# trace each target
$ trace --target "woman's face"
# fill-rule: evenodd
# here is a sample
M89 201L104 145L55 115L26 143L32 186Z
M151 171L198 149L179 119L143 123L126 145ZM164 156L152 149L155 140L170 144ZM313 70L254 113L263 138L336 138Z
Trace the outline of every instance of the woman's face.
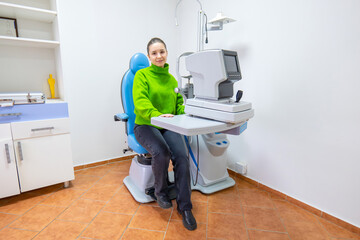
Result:
M165 64L167 60L167 57L168 53L163 43L157 42L149 46L149 51L148 56L152 64L153 64L159 67L164 67Z

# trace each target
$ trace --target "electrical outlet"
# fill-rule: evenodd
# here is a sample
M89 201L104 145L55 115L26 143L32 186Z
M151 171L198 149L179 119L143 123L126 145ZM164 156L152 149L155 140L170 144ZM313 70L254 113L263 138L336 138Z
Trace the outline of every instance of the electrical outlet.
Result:
M238 174L239 173L243 175L246 175L247 173L247 164L242 162L236 162L235 165L235 170Z

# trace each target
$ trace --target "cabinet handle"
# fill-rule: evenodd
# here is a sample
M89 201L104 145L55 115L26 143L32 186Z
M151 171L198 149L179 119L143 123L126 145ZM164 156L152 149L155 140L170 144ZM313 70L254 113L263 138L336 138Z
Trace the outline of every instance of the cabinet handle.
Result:
M0 114L0 117L15 116L19 116L23 114L21 113L3 113L5 114Z
M18 142L18 147L20 160L23 161L24 160L23 157L22 149L21 142Z
M10 164L11 162L9 149L9 145L7 144L5 144L5 150L7 159L7 163Z
M55 128L53 127L46 127L44 128L39 128L31 129L32 132L39 131L49 130L53 130Z

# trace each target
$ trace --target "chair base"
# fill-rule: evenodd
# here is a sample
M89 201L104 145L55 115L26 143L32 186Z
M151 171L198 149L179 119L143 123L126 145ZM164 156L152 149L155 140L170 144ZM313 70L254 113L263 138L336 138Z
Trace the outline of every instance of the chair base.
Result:
M139 189L132 180L130 176L126 176L123 181L127 189L128 189L135 200L140 203L147 203L151 202L156 201L156 197L154 195L154 189L153 187L149 189ZM169 197L170 199L174 199L176 198L176 194L175 185L173 184L169 186ZM171 182L172 181L174 177L173 172L169 172L169 176Z
M143 203L147 203L155 201L156 199L154 195L154 191L153 188L146 194L146 190L140 190L133 182L130 176L126 176L123 181L125 185L130 192L131 194L137 202ZM208 186L204 187L198 184L194 186L192 182L191 185L191 189L199 191L205 194L211 194L227 188L231 187L235 185L235 181L232 178L228 177L228 178L221 182ZM175 199L176 197L176 193L175 188L173 183L169 188L169 195L170 199ZM169 179L173 178L173 172L169 172Z
M152 171L151 165L141 164L139 161L139 156L135 156L132 160L132 162L129 173L129 176L125 177L123 181L125 185L132 195L136 201L142 203L146 203L151 202L156 200L156 197L154 195L154 186L153 188L154 181L154 177ZM170 199L176 199L176 193L174 183L169 186L169 195ZM174 173L169 171L169 181L173 183L174 181Z
M146 195L145 192L146 191L142 191L135 185L130 176L126 176L123 181L125 185L130 192L133 197L137 202L142 203L146 203L154 201L154 200L150 195Z
M168 185L168 196L170 200L176 199L177 191L176 193L175 185L172 181L171 184ZM155 189L154 187L150 187L152 188L145 189L145 194L150 196L155 200L157 199L155 195ZM173 172L169 172L169 176L171 174L173 177Z
M152 172L151 165L144 165L139 163L136 155L132 161L129 176L125 177L123 181L127 189L128 189L135 200L140 203L147 203L151 202L156 201L156 197L154 195L154 190L153 186L145 184L150 182L153 177ZM231 177L227 177L220 181L207 186L203 186L198 183L194 186L192 181L191 184L191 189L199 191L205 194L211 194L218 191L231 187L235 185L235 182ZM171 184L169 187L169 199L176 199L176 194L175 185ZM172 171L168 173L169 175L169 181L173 183L174 181L174 172Z

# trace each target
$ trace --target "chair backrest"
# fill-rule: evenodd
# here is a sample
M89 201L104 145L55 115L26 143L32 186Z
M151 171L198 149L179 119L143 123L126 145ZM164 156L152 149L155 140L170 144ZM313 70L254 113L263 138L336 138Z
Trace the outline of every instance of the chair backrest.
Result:
M135 123L135 118L133 96L132 92L135 73L139 70L145 68L149 66L149 61L147 57L142 53L138 53L134 54L130 61L129 68L124 75L122 80L121 87L121 95L123 107L124 111L129 117L127 124L127 132L128 136L133 134L133 130Z

